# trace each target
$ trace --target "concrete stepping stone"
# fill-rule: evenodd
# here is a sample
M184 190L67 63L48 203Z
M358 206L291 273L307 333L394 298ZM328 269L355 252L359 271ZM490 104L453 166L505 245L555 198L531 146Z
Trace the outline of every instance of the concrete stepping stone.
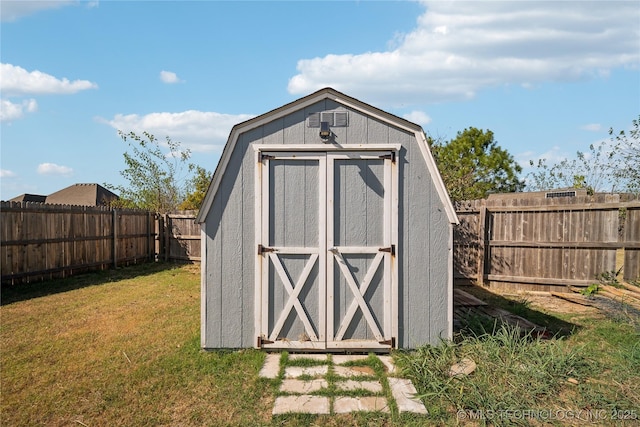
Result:
M333 404L334 413L344 413L364 411L372 411L389 412L389 408L387 400L383 397L371 396L373 397L336 397Z
M328 365L320 365L316 366L300 367L295 366L285 367L285 378L298 378L305 375L314 376L323 376L327 374L328 370Z
M278 377L279 372L280 368L280 353L270 353L266 355L265 362L259 373L259 377L264 378L274 379Z
M396 372L396 368L392 358L391 356L383 355L382 356L378 356L379 360L383 363L387 370L387 373L392 374Z
M273 415L292 413L323 414L330 414L330 402L328 397L308 395L301 395L299 396L281 396L277 397L272 412Z
M368 359L368 355L332 355L332 360L335 365L340 365L348 362L359 361Z
M423 403L419 399L415 398L417 392L411 381L412 380L399 378L390 377L388 380L392 393L398 407L399 412L409 412L421 414L428 414L427 410Z
M368 376L375 376L375 371L371 368L367 366L360 367L354 366L348 366L350 367L342 366L334 366L334 373L338 376L343 377Z
M281 392L301 394L309 394L320 390L324 388L328 388L328 384L326 380L322 379L318 379L307 381L300 380L294 379L284 379L280 387Z
M343 381L335 382L336 388L343 391L364 390L374 393L381 393L383 390L382 384L378 381L360 381L349 380Z

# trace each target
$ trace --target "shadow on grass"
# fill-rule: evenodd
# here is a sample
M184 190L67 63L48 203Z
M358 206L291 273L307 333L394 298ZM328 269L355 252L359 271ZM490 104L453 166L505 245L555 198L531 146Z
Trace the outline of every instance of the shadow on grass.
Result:
M461 289L485 302L490 306L508 311L513 314L521 317L543 328L547 332L546 336L565 337L573 334L582 328L581 326L561 319L552 315L533 309L528 302L525 297L520 300L513 300L492 292L485 288L478 286L464 286ZM456 314L460 330L455 332L478 334L489 333L500 328L501 320L476 311L471 308L461 317L458 309Z
M66 278L22 284L10 285L3 284L0 290L0 305L4 306L13 303L54 294L65 292L92 286L102 285L132 278L154 274L158 272L178 268L184 265L184 263L168 262L156 262L139 264L93 272L89 272L80 274Z

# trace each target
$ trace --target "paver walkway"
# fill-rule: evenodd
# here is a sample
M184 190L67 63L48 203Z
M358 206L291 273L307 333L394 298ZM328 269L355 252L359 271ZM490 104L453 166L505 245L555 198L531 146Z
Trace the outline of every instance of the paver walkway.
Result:
M280 353L269 353L266 358L265 363L260 372L261 377L279 380L282 367L283 373L278 395L275 401L272 414L299 413L322 414L368 411L389 412L389 402L385 396L383 384L373 368L369 356L363 355L291 354L284 359ZM372 356L377 358L384 364L390 390L399 412L407 412L427 414L427 410L419 399L415 398L416 390L410 380L388 376L395 374L395 367L390 356Z

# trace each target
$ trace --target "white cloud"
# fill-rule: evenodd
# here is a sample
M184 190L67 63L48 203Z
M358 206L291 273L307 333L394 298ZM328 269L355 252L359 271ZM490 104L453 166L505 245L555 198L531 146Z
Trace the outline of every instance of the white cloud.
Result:
M16 175L13 171L5 169L0 169L0 178L11 178L16 176Z
M132 114L128 115L118 114L111 120L101 120L118 130L140 134L146 130L162 141L167 135L174 141L181 143L183 147L189 148L193 151L210 151L220 148L225 144L231 129L237 123L250 119L253 115L243 114L236 115L191 110L177 113L160 112L143 115Z
M288 89L291 94L304 94L328 85L359 97L365 94L368 100L387 105L398 105L402 102L435 102L471 98L484 88L513 84L528 87L547 81L571 81L598 76L606 76L613 68L636 67L640 64L640 9L635 2L574 2L570 1L514 2L477 2L424 1L425 11L418 19L416 28L402 37L395 36L392 49L386 51L326 56L299 60L297 67L298 73L289 80Z
M552 148L541 154L537 154L533 151L529 151L517 154L515 158L518 164L522 167L525 174L536 167L539 161L543 160L546 165L551 166L571 157L571 156L568 152L564 151L558 146L553 146ZM533 160L533 166L529 163Z
M408 113L403 116L405 119L410 121L421 125L425 125L430 124L432 120L430 116L428 116L425 112L421 111L413 111L409 113Z
M54 175L69 176L73 174L73 169L69 167L55 164L56 163L43 163L38 165L37 169L37 173L43 175Z
M172 84L182 82L178 77L176 73L168 71L162 70L160 73L160 77L161 81L168 84Z
M20 103L13 103L7 100L0 99L0 122L9 122L13 120L20 119L24 116L25 112L28 113L32 113L37 111L38 107L37 103L35 99L30 99L24 100Z
M30 72L21 67L10 64L2 63L0 66L0 74L2 78L0 81L0 90L4 96L18 96L30 94L73 94L83 90L92 89L96 89L98 85L87 80L77 80L71 81L66 78L60 79L37 70L31 71Z
M582 131L583 130L594 132L598 132L602 130L602 125L598 124L587 124L581 127Z
M2 1L0 9L0 21L5 22L11 22L16 20L21 17L30 15L38 12L42 10L54 9L70 5L76 5L80 3L76 0L50 0L44 1L15 0L11 1Z

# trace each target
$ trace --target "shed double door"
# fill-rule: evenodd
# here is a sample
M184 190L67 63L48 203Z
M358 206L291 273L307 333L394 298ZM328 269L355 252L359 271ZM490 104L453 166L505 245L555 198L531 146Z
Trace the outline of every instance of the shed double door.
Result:
M371 152L327 152L323 153L261 152L258 160L257 189L260 193L257 209L260 220L258 226L258 252L256 294L261 299L256 315L259 347L312 350L385 349L393 347L397 299L394 292L397 201L394 151Z

